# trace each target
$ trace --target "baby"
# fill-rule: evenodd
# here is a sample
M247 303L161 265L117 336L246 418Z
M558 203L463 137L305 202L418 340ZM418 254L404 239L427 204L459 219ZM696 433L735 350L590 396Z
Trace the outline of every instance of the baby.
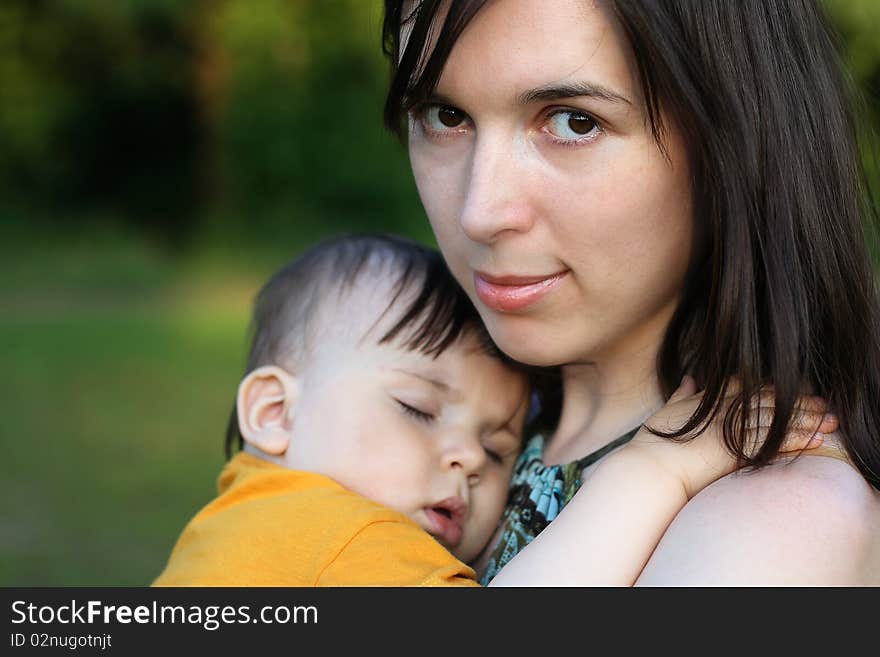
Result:
M237 439L244 449L229 460L219 478L219 496L197 514L180 536L166 567L153 585L176 586L206 585L315 586L390 585L476 585L474 572L469 566L489 541L504 509L513 468L521 447L530 389L526 375L504 359L493 346L475 310L436 252L404 239L382 236L342 237L318 245L274 275L258 295L253 322L253 338L245 376L240 385L226 445Z
M184 530L155 585L356 586L418 586L477 585L472 567L494 535L506 503L513 468L520 452L532 386L523 366L508 361L495 349L476 312L435 251L398 237L364 236L337 238L314 247L273 276L259 294L255 308L253 343L227 436L227 453L236 439L243 450L229 460L219 478L219 496L200 511ZM586 526L602 581L632 581L676 512L698 491L738 466L723 445L716 422L685 445L661 439L643 428L591 475L571 504L587 510L592 522L573 525L555 521L546 531L579 533ZM821 404L806 411L782 448L785 452L817 447L838 425ZM647 424L665 431L686 421L700 401L689 377ZM555 561L536 552L518 555L504 570L498 583L544 582ZM753 432L758 442L772 417L772 403Z

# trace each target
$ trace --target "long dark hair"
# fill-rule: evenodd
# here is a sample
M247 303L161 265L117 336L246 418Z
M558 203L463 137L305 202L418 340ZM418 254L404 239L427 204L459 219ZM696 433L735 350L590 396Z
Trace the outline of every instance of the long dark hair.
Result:
M718 413L733 376L742 387L723 419L725 443L744 465L762 466L776 456L796 411L797 397L806 391L823 396L839 416L844 445L852 462L873 486L880 490L880 306L864 229L877 223L855 141L854 99L829 22L815 0L701 0L697 2L652 2L645 0L618 0L608 3L625 32L637 63L647 118L659 148L663 149L665 131L676 129L684 136L693 175L692 190L697 244L675 312L658 355L658 376L668 397L686 371L694 374L705 393L701 404L686 426L666 437L681 440L699 430ZM400 136L404 113L429 96L455 42L485 0L452 1L442 25L437 24L441 0L386 0L383 46L391 61L392 76L385 108L385 124ZM770 383L775 391L775 412L767 440L755 455L745 445L751 398ZM400 31L403 23L412 32L402 53ZM431 34L437 41L431 53L422 52Z

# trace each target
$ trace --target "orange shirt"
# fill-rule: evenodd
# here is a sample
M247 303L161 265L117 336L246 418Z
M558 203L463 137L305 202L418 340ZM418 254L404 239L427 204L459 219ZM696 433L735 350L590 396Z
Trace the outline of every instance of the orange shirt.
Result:
M403 515L353 493L326 476L313 473L290 470L242 452L229 461L219 477L219 495L193 518L177 541L164 572L153 582L153 586L477 586L474 571L456 558L413 521Z

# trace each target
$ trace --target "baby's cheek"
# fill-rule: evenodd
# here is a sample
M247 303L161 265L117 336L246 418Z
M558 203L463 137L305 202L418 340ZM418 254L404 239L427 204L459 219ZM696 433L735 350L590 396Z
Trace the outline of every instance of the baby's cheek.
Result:
M491 492L487 492L486 514L493 516L500 516L505 507L509 493L509 486L512 472L505 471L499 474L492 483Z

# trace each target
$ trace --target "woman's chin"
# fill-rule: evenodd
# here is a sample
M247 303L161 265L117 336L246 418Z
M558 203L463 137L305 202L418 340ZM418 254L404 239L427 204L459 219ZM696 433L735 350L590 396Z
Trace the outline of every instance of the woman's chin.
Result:
M524 317L508 318L485 318L488 331L499 349L512 358L524 364L542 367L552 367L562 365L578 359L574 351L565 349L563 340L555 339L552 331L548 332L546 327L538 322L530 322Z

